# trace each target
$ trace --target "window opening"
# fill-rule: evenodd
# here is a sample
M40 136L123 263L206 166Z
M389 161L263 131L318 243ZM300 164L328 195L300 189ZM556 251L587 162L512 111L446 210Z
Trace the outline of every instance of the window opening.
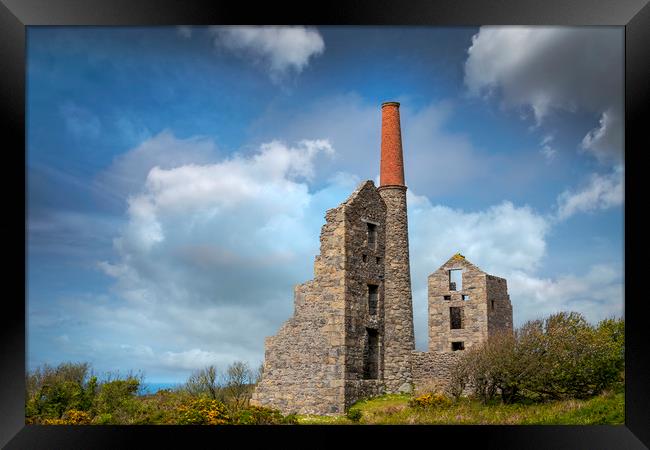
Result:
M366 328L366 336L364 348L364 356L363 360L364 364L363 369L363 378L368 380L373 379L377 379L379 374L379 336L377 330Z
M453 269L449 271L449 291L462 291L462 269Z
M464 342L460 341L458 342L452 342L452 351L464 350Z
M368 310L370 315L376 315L377 310L378 296L378 286L368 284Z
M450 328L453 329L461 329L463 328L462 313L462 307L450 307Z
M368 247L375 249L376 245L377 235L377 227L375 224L367 223L368 235Z

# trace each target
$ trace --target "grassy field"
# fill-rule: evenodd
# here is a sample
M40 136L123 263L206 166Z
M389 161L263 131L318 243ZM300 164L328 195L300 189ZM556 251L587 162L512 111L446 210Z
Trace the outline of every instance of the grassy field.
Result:
M506 405L499 403L484 405L477 401L462 399L450 406L425 409L409 407L408 402L412 397L408 395L387 395L356 403L352 408L361 410L362 415L359 422L353 422L345 416L328 417L324 416L298 416L298 423L303 424L456 424L462 425L479 424L508 424L537 425L546 424L550 425L565 424L577 425L624 424L624 394L622 390L610 391L586 400L569 400L532 404L516 404Z

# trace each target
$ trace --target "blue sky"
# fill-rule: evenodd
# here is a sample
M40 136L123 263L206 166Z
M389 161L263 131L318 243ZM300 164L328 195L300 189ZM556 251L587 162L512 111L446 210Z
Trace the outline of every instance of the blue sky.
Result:
M417 348L426 349L426 277L458 250L486 271L507 278L516 324L560 310L576 310L592 321L623 314L623 28L484 27L153 27L149 28L29 27L27 44L28 308L28 367L65 361L89 361L97 371L141 369L151 382L184 381L191 371L213 363L221 368L238 359L256 366L263 360L263 337L274 334L292 312L292 286L310 279L325 211L344 201L361 180L379 178L380 103L390 100L400 101L409 208L410 245Z

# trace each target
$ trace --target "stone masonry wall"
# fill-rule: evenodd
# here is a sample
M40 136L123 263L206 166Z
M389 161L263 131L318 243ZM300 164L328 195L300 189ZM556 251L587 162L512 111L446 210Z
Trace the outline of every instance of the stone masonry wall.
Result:
M429 352L443 352L452 351L452 342L462 342L465 349L481 343L487 339L488 333L488 324L487 297L486 274L459 255L451 258L442 266L428 277L429 323ZM462 290L450 290L449 271L453 269L462 269ZM450 307L462 308L462 329L451 329ZM467 296L467 300L463 300L463 295ZM445 296L449 296L450 300L445 300Z
M346 408L361 398L383 393L384 315L384 284L386 217L386 206L372 181L366 181L355 191L345 203L345 230L346 268L345 272L346 292L345 331L345 404ZM363 371L370 358L369 335L372 331L378 335L378 348L375 359L376 375L369 377ZM373 315L369 307L369 285L377 286L377 303ZM369 224L376 229L375 243L369 242Z
M386 227L386 259L384 292L385 322L384 375L387 392L397 392L404 389L408 389L412 382L411 367L411 352L415 349L414 340L412 299L409 261L406 186L381 186L379 192L387 206Z
M442 388L448 385L450 378L450 370L456 363L461 354L460 352L422 352L414 351L412 354L412 370L413 382L416 389L427 386L433 382Z
M507 290L507 282L504 278L488 275L486 276L487 288L488 324L488 335L492 335L500 331L508 331L512 332L513 328L513 314L512 307Z
M251 397L251 404L276 408L284 413L317 414L330 414L343 413L345 406L344 367L345 359L345 213L343 205L326 212L326 224L322 227L320 239L321 243L320 252L314 263L314 279L294 288L294 316L284 323L276 335L265 339L265 356L262 378Z
M314 263L314 279L296 287L294 291L295 314L283 325L275 336L267 338L265 344L265 358L262 378L252 395L251 404L279 408L283 413L318 414L339 414L358 399L384 392L382 383L384 329L383 290L386 207L371 180L361 184L344 203L326 213L326 222L321 231L321 250ZM368 331L377 333L379 346L376 358L377 373L375 379L364 379L364 368L368 363ZM368 314L368 284L379 286L376 314ZM368 223L376 225L376 245L368 246Z

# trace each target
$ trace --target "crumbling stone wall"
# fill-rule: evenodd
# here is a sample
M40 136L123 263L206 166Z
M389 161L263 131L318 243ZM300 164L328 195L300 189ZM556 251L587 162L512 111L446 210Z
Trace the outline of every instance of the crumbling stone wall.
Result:
M512 305L507 290L507 283L506 279L486 274L488 311L488 335L492 335L500 331L508 331L512 332L513 328L513 314Z
M386 207L372 181L366 181L359 186L346 201L326 214L326 224L322 227L320 253L316 258L314 266L314 279L296 287L294 291L295 314L283 325L275 336L267 338L265 342L265 358L262 378L252 395L251 404L274 407L286 413L317 414L339 414L361 397L377 395L383 391L384 302L383 295L385 252L385 231ZM375 379L366 379L364 369L367 365L369 332L377 336L378 346L376 357L377 372ZM376 312L371 316L368 305L368 285L378 286ZM368 222L376 229L375 245L368 246Z
M345 282L345 251L344 208L340 206L326 212L326 223L321 230L321 250L314 263L314 279L294 288L294 316L284 323L276 335L265 339L265 355L262 380L258 383L251 400L252 404L276 408L286 413L321 414L340 412L344 407L344 385L343 381L345 308L344 304Z

